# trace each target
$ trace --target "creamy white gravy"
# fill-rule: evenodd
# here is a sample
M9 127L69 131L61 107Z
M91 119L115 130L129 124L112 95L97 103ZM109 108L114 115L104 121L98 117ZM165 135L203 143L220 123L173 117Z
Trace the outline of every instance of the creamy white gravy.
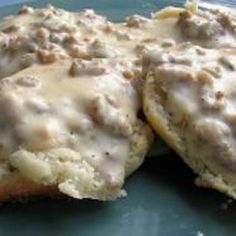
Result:
M106 199L109 194L113 196L121 195L120 188L126 174L125 165L130 154L133 137L142 126L137 118L140 100L134 85L138 80L133 78L139 77L143 66L145 74L146 64L168 63L172 60L177 64L169 67L165 64L167 76L172 73L185 74L186 66L196 71L204 64L219 55L217 51L209 51L209 55L202 49L197 49L190 43L192 50L197 52L186 51L186 55L175 55L173 47L187 41L209 47L222 47L235 45L234 28L230 16L229 21L218 12L193 14L182 9L168 9L160 14L156 14L151 18L135 15L127 17L124 23L115 24L91 10L85 10L76 14L50 6L44 9L34 9L25 7L20 11L18 16L9 16L0 23L0 78L3 78L0 83L0 112L5 115L0 118L1 133L0 138L2 162L7 161L23 175L33 181L45 184L58 184L61 191L77 198L88 197ZM178 93L172 102L177 103L181 96L177 96L180 92L187 95L193 91L180 86L173 87L173 92L177 88ZM199 114L200 108L196 108L195 99L193 95L184 109L193 109L194 115ZM110 193L96 195L96 189L104 190L103 186L111 186ZM217 77L218 71L209 66L207 77ZM215 100L206 94L206 102L210 106L215 105ZM227 70L227 58L219 62L223 70ZM142 137L147 141L146 134L138 131ZM218 92L217 82L212 94ZM201 50L208 56L201 57ZM78 59L72 63L70 59ZM78 183L82 179L84 184Z
M158 51L147 53L144 64L153 73L155 84L162 94L161 103L168 115L168 118L174 128L175 127L183 142L184 147L189 158L195 157L202 161L213 173L221 175L227 182L235 184L236 178L235 172L236 168L236 157L235 153L236 147L236 132L235 125L236 109L235 105L236 97L236 50L231 48L212 49L208 49L193 45L189 43L185 43L169 51Z
M0 64L0 77L2 78L30 66L35 63L41 63L46 64L54 62L59 59L68 58L68 57L89 59L94 58L125 58L134 64L135 70L140 70L139 64L143 51L150 47L164 46L168 46L170 42L179 41L183 38L176 26L177 18L171 17L162 20L146 18L138 15L127 17L125 23L115 24L109 21L104 17L96 14L93 10L86 10L77 13L73 13L60 9L56 9L52 6L42 9L34 9L25 7L20 12L18 16L10 16L4 19L0 24L0 45L1 49L0 52L1 59Z
M57 150L64 149L73 152L94 169L98 179L104 181L108 190L112 188L117 191L121 186L127 173L126 164L131 156L132 141L137 132L141 127L137 118L137 114L140 104L138 95L130 80L124 77L123 73L128 69L126 64L114 60L94 59L89 61L77 60L73 62L61 61L48 66L42 66L36 65L20 72L11 77L5 78L0 81L0 110L3 115L0 120L1 131L0 138L0 155L3 161L8 163L18 169L22 175L33 181L43 184L53 184L62 183L70 179L78 183L83 180L74 180L79 176L70 171L64 172L68 165L76 165L70 160L61 160L55 153L55 158L49 158L51 150ZM80 197L80 192L73 194L63 188L62 191L75 197ZM56 174L52 174L53 170L57 165L62 169ZM38 161L34 167L33 161ZM144 158L140 155L140 161ZM80 158L76 158L79 164ZM30 154L35 156L29 158ZM141 132L141 135L147 135Z

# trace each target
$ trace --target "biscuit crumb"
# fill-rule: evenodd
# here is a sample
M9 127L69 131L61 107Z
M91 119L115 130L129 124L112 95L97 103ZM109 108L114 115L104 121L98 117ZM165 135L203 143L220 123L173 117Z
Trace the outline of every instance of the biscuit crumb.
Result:
M204 236L204 234L200 231L198 231L196 235L197 236Z
M220 204L220 206L221 210L227 210L232 203L234 201L232 199L228 199L228 200Z

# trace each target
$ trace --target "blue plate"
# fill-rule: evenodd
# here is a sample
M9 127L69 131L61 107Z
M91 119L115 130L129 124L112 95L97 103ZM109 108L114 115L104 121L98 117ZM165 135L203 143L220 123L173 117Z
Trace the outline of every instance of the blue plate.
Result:
M129 178L125 187L128 192L128 197L111 202L102 202L87 200L83 201L60 199L62 200L43 199L22 203L4 203L0 209L0 236L89 236L202 236L236 236L236 205L233 201L226 210L225 208L228 199L223 195L214 191L198 188L193 185L194 175L175 154L171 154L164 156L151 156L147 158L143 166ZM34 6L41 6L49 2L56 6L72 10L78 10L84 8L94 8L100 13L107 15L110 20L117 21L130 14L137 13L146 15L167 5L181 5L181 1L167 1L121 0L117 1L105 0L66 0L57 0L53 1L37 1L30 4ZM1 0L0 12L1 16L13 13L18 9L19 5L11 4L11 1ZM23 2L23 0L15 0L14 2Z

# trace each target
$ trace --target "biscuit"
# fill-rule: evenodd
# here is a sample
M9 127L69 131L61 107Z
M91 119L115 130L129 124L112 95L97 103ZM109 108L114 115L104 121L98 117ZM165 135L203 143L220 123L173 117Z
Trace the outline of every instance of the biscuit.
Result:
M151 52L148 60L148 53L144 59L146 78L144 82L143 95L143 104L144 112L149 122L155 130L183 159L199 176L195 182L200 185L213 188L225 193L236 199L236 156L235 121L236 109L234 100L236 96L235 89L236 84L235 80L236 72L236 53L235 49L208 49L197 46L190 43L186 43L176 47L171 50Z
M3 188L0 192L0 199L6 199L12 196L31 195L59 192L78 199L87 198L103 200L111 200L126 194L122 188L125 178L141 165L152 142L152 133L149 127L138 118L137 114L140 107L140 100L135 85L135 79L127 79L123 72L128 70L126 63L118 61L105 59L95 59L88 61L79 59L74 61L68 60L58 61L49 65L34 65L11 76L0 80L0 111L1 115L0 124L1 129L0 140L1 147L0 152L1 159L0 170L0 176Z

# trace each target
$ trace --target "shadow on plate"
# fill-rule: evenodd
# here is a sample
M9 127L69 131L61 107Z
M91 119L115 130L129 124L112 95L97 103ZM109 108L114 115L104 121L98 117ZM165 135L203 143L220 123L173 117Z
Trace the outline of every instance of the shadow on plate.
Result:
M205 224L210 221L216 223L216 225L221 226L229 230L225 232L236 232L235 218L236 220L236 202L223 194L216 191L210 189L200 188L194 185L194 180L196 176L193 173L183 161L173 152L165 156L157 157L158 158L152 157L148 158L142 168L146 176L152 180L159 188L168 190L169 194L173 194L173 198L176 198L176 195L183 202L187 205L188 210L190 209L191 214L186 217L195 218L192 216L197 215L206 220ZM198 222L196 224L201 222L198 216ZM224 234L225 235L236 235L228 233L230 234ZM207 236L214 234L206 234ZM223 235L223 234L215 234L218 235ZM158 199L157 202L158 205Z

